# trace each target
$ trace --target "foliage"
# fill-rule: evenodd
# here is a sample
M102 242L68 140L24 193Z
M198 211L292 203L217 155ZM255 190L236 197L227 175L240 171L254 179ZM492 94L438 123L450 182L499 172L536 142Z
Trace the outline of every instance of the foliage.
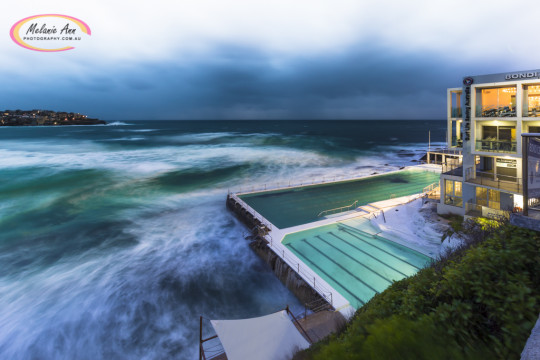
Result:
M540 311L540 234L506 224L482 222L464 223L462 230L469 236L463 247L443 256L431 266L422 270L418 274L395 283L358 310L344 332L328 339L297 355L297 359L482 359L488 358L503 359L518 358Z

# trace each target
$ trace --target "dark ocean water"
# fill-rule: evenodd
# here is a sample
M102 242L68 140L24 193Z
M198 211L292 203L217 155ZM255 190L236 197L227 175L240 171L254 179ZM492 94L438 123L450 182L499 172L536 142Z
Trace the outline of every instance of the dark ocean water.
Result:
M245 230L225 208L224 203L228 188L331 176L367 175L375 171L389 171L418 159L426 148L430 129L432 144L444 141L446 123L442 121L181 121L125 121L103 126L0 128L0 359L197 359L199 314L211 318L243 318L263 315L284 308L288 303L297 312L304 308L249 248L242 235Z

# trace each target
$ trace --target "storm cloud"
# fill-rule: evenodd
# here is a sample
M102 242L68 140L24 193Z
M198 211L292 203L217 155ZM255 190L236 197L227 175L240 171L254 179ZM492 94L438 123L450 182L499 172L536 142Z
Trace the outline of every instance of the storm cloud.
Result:
M101 17L96 9L107 7L101 0L87 10L85 19L93 28L92 40L87 46L64 53L44 54L22 49L6 39L0 39L0 45L4 50L0 56L0 108L15 109L39 108L79 112L108 120L151 119L443 119L446 115L446 88L460 86L463 76L537 68L537 53L529 47L534 32L526 31L528 21L539 15L535 2L517 1L523 6L532 5L531 11L504 27L486 27L481 20L507 19L502 2L479 3L457 2L471 9L466 13L458 6L440 5L439 9L429 1L400 2L396 1L364 2L337 1L335 5L320 1L310 2L300 1L294 6L280 0L271 5L257 1L261 8L254 7L252 2L240 2L244 8L227 8L217 1L207 0L197 4L156 0L155 7L136 7L113 18L113 8ZM143 28L130 28L129 36L112 39L104 35L117 33L131 22L148 24ZM0 19L8 24L23 15L22 8L8 16L4 13Z

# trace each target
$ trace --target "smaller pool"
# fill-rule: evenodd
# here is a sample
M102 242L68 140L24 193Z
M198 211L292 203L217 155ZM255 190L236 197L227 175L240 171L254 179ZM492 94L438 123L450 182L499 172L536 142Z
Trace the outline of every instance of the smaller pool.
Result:
M357 206L388 199L392 197L398 197L421 193L425 187L439 181L440 173L421 170L406 170L398 172L353 180L327 184L314 185L280 190L240 195L239 197L278 228L285 228L312 222L323 219L318 216L322 211L350 205L357 201Z
M383 291L394 282L412 275L430 263L431 259L427 256L401 245L378 236L368 220L358 218L287 235L281 242L286 246L308 266L350 302L353 307L357 309L371 299L375 294Z

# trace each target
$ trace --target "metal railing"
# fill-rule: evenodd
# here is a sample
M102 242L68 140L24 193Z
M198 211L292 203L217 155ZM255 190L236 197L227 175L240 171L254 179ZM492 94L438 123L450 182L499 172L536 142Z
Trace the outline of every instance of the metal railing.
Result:
M517 153L517 141L497 140L476 140L476 150L481 151L492 152Z
M439 187L439 182L435 182L425 187L422 192L424 193L428 193L433 191L434 190Z
M344 211L348 211L351 208L355 208L358 203L358 200L357 200L352 203L352 204L336 208L332 209L324 210L320 212L317 216L318 217L320 217L327 213L339 213Z
M466 182L468 182L476 184L517 193L521 193L523 190L523 185L522 178L507 175L503 175L485 172L477 171L475 173L472 171L467 173Z
M452 136L451 146L461 148L463 147L463 141L462 139L458 139L456 136Z
M524 107L523 110L523 114L522 112L523 117L539 117L540 115L540 107L536 106L538 107Z
M460 161L459 163L446 163L442 165L442 169L441 171L443 174L457 176L463 176L463 165Z
M332 292L324 286L321 282L316 281L317 275L309 269L309 267L304 267L287 253L290 250L285 251L285 247L279 241L279 245L274 243L272 237L268 234L267 236L270 240L268 244L271 249L292 269L297 272L298 275L311 286L323 298L333 307L333 296Z
M242 194L254 192L286 189L312 185L357 180L376 175L382 175L403 169L407 167L415 166L428 163L425 161L419 161L413 164L389 165L397 168L396 170L369 175L342 175L324 176L320 178L305 179L302 181L293 182L294 180L279 182L245 186L240 185L238 188L232 189L228 189L228 194ZM461 154L461 149L441 149L450 154ZM435 153L435 150L430 151Z
M446 195L444 200L444 204L458 207L462 207L463 205L463 199L460 197Z
M273 227L272 223L267 220L250 206L245 202L239 198L236 194L230 193L229 196L231 196L233 199L247 210L251 212L252 215L271 231Z

